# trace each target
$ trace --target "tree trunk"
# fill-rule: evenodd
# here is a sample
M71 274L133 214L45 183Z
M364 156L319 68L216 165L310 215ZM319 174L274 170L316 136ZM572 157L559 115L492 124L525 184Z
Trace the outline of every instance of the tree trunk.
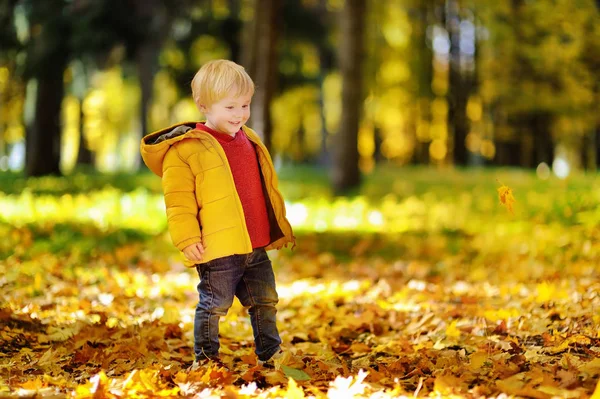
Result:
M319 79L319 109L321 124L320 144L319 159L319 165L328 167L330 163L330 155L327 144L328 134L326 119L325 114L324 87L323 83L324 81L324 72L322 66L321 69Z
M270 151L272 146L272 124L270 106L276 90L278 77L277 60L277 41L279 33L279 19L281 3L277 0L255 0L255 53L253 57L254 63L253 77L256 87L255 93L251 107L253 116L251 122L252 126L261 136L265 145Z
M582 141L581 150L582 167L587 171L596 172L597 168L597 154L599 143L597 142L596 131L592 130L592 131L585 135L584 136Z
M94 166L94 159L92 151L88 147L84 132L85 121L84 120L83 103L83 99L80 99L79 108L80 106L79 126L80 138L78 152L77 161L77 165L82 165L88 167Z
M500 166L509 166L518 167L522 166L520 156L522 150L520 142L516 141L495 141L496 149L496 155L493 161L495 165Z
M240 10L240 0L228 0L229 15L223 22L221 26L221 36L229 48L230 56L230 60L238 63L242 63L241 54L240 36L242 28L242 23L239 16Z
M329 133L327 129L327 123L325 115L324 82L326 77L333 67L334 61L334 54L327 40L320 40L318 44L319 64L319 74L318 78L319 92L319 107L321 126L319 161L320 165L328 168L331 162L329 149L327 143ZM327 8L326 0L319 0L316 10L323 26L329 25L329 14Z
M94 159L93 152L88 148L83 130L80 133L80 141L77 158L77 164L86 167L94 167Z
M141 133L140 137L148 133L148 111L152 100L153 86L153 81L156 69L158 53L158 49L155 42L151 41L147 41L139 48L136 57L136 64L140 87L141 92L140 111L140 117Z
M88 79L88 73L85 64L81 61L71 63L72 81L70 91L78 99L79 113L78 125L79 133L79 142L76 166L82 166L85 168L90 168L94 166L94 159L92 151L89 148L85 135L85 114L83 110L83 106L87 92L89 82Z
M256 75L256 49L257 45L256 41L258 24L256 13L260 14L257 9L258 5L258 0L254 0L253 6L255 17L245 22L242 28L243 32L241 40L242 44L242 48L240 52L241 62L248 74L254 79Z
M448 112L448 122L449 136L453 142L452 152L454 164L463 166L467 164L468 156L465 140L469 129L466 111L466 107L470 91L467 78L461 69L460 26L459 3L455 0L446 0L446 28L448 32L450 41L449 68Z
M596 143L595 147L596 153L595 151L596 165L600 170L600 125L599 123L596 127L595 136L595 143Z
M306 161L307 152L305 148L306 131L303 124L301 123L296 135L297 136L296 141L296 149L292 148L292 154L294 154L293 158L297 162L302 162Z
M530 118L530 132L533 136L533 163L529 166L534 168L542 162L544 162L549 165L552 165L554 158L554 145L549 128L549 120L550 116L546 114L536 114Z
M417 135L417 130L419 125L423 120L429 126L431 119L431 103L434 97L432 90L433 68L433 56L432 45L427 36L427 29L432 19L432 6L424 2L420 2L417 12L418 13L413 30L416 56L413 60L414 64L412 69L418 80L418 102L415 108L417 109L417 118L415 118L415 135ZM421 140L416 136L415 143L415 150L413 156L413 163L420 164L429 164L429 147L430 141Z
M344 193L360 184L359 158L358 147L358 135L363 99L362 63L364 52L364 36L366 5L366 0L346 0L341 16L340 49L340 67L342 79L342 111L339 131L335 136L334 161L332 173L332 183L335 193L340 194Z
M60 119L62 103L64 96L64 87L63 76L67 61L66 53L63 57L51 57L55 64L49 63L44 73L38 77L35 107L35 118L32 126L27 132L27 144L25 173L29 177L48 175L60 175L61 129L61 123Z
M140 131L138 136L140 140L144 135L148 133L148 112L152 101L153 93L153 83L154 77L158 68L158 58L161 46L167 34L167 30L169 26L168 15L161 7L161 2L158 0L148 0L135 3L138 20L146 20L148 32L143 43L136 49L136 67L141 91L140 110ZM141 159L141 154L137 151L135 162L136 167L142 164Z

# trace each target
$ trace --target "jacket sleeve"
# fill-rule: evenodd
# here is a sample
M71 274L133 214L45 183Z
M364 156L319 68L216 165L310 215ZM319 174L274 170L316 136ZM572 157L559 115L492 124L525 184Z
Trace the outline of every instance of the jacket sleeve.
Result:
M172 146L165 156L163 163L163 170L162 183L166 208L168 228L174 245L180 250L194 243L201 242L201 234L200 225L198 219L198 207L195 194L195 178L189 165L180 155L176 146Z

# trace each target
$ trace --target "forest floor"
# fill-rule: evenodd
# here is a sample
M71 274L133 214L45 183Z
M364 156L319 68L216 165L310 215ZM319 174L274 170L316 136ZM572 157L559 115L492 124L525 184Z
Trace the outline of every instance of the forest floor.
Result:
M221 365L211 364L193 369L192 332L198 277L195 270L184 268L164 229L164 211L155 184L134 186L147 177L132 178L130 188L84 178L48 180L13 180L9 186L23 185L20 191L0 193L0 330L0 397L84 397L315 398L479 397L600 398L600 340L600 180L593 176L542 179L531 173L514 170L461 170L389 169L366 181L358 197L334 198L318 175L294 179L282 172L282 188L288 202L288 215L296 227L297 248L271 252L280 297L278 324L288 357L273 370L257 366L248 314L237 300L221 323ZM504 184L512 189L516 201L511 212L499 201L497 188Z

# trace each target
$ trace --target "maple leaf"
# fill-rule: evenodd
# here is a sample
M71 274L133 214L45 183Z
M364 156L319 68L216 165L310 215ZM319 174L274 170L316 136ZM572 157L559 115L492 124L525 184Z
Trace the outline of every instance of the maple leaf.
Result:
M445 333L447 337L452 337L456 338L460 336L461 334L460 330L457 327L458 320L453 320L449 326L446 329Z
M304 399L305 397L304 392L297 384L293 378L289 378L288 380L288 384L287 389L285 392L285 397L289 399Z
M345 378L341 376L336 377L334 381L330 383L330 387L327 394L327 399L334 399L351 398L363 394L367 386L363 382L368 373L361 369L355 378L351 376Z
M501 183L500 182L501 186L497 190L499 195L500 203L504 205L511 213L515 213L513 211L513 203L516 202L512 192L512 189L505 185Z

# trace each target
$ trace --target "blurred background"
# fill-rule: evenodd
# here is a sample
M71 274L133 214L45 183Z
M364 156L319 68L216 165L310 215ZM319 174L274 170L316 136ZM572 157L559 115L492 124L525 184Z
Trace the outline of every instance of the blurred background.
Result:
M554 172L564 177L574 170L595 171L600 159L600 0L502 0L496 1L450 0L0 0L0 170L35 176L70 173L87 168L103 172L134 172L140 170L139 141L143 135L178 122L201 119L190 95L190 82L198 68L209 59L228 58L245 66L257 84L250 125L262 134L278 165L317 165L329 170L335 190L343 191L355 186L379 164L456 166L495 165L537 169L542 175Z

